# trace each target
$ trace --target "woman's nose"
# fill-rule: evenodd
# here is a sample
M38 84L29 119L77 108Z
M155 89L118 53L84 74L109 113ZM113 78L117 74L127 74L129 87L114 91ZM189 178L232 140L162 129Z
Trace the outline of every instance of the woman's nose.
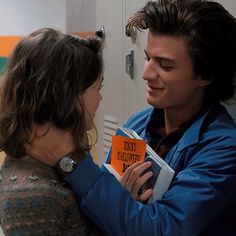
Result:
M103 98L102 94L100 93L99 92L100 97L99 95L99 100L100 102Z

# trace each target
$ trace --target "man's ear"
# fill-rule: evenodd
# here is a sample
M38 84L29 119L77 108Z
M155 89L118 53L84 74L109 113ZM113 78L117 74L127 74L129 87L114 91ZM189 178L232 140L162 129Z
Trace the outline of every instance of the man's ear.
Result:
M204 79L204 78L199 76L197 79L199 87L200 86L201 87L205 87L212 83L212 80L210 79Z

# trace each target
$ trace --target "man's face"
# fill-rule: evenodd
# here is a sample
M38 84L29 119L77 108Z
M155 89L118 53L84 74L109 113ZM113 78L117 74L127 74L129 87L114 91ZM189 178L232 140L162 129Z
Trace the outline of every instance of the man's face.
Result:
M176 109L181 110L181 109L193 107L197 104L201 106L205 87L209 82L196 77L193 71L193 65L192 60L188 52L186 41L183 37L166 36L153 34L149 31L145 51L147 61L144 66L143 77L147 84L147 102L151 105L155 107L167 109Z

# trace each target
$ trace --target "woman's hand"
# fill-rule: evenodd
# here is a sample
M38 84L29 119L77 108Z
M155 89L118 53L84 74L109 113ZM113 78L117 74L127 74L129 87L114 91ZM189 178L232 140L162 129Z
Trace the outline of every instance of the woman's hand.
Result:
M142 202L146 202L152 195L153 194L153 190L149 188L148 190L145 185L148 180L153 174L153 172L148 170L151 166L151 162L149 161L147 162L139 162L135 163L128 168L123 175L120 182L125 187L130 191L134 199Z

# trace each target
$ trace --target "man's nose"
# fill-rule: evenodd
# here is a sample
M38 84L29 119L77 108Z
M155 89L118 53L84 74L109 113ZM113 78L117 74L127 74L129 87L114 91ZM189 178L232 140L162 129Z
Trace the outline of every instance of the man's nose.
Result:
M147 81L149 80L153 80L153 79L157 78L158 74L158 72L157 68L154 64L152 60L151 60L149 61L148 61L145 63L143 73L142 78Z

